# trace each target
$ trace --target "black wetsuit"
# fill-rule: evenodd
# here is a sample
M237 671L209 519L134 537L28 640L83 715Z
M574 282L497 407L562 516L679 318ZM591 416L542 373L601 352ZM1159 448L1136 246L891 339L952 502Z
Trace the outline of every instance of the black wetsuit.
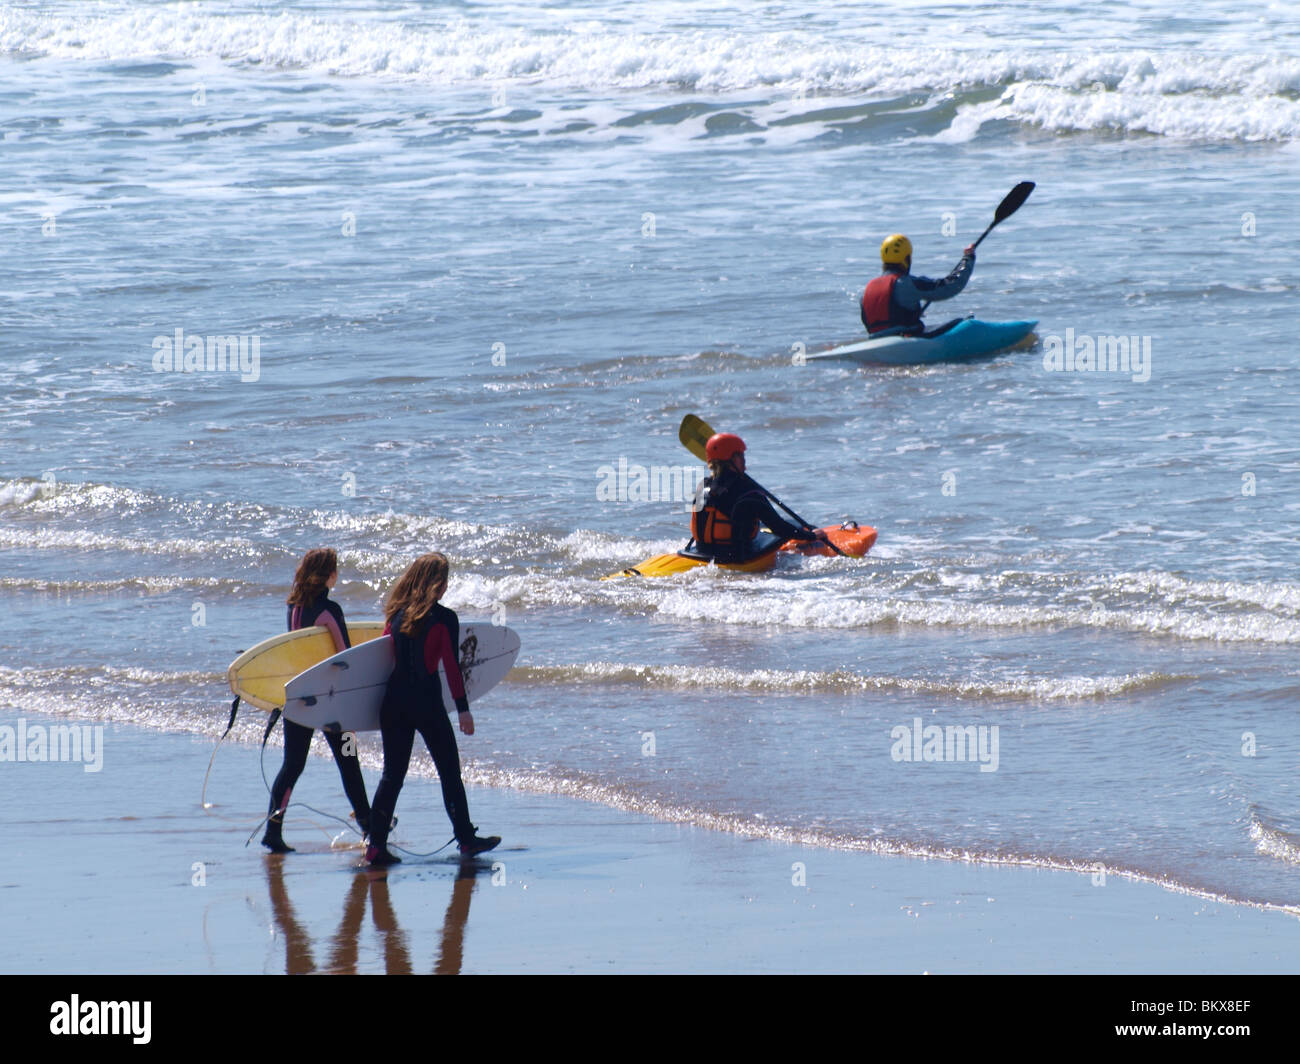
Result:
M401 634L403 610L393 615L389 627L393 639L396 662L380 712L385 767L373 801L371 844L384 850L392 815L409 766L416 731L420 733L436 766L444 800L457 840L463 843L475 838L475 829L469 819L455 736L444 702L437 664L441 662L459 713L469 709L459 667L459 621L455 612L437 603L411 636Z
M314 729L289 721L284 719L284 762L271 788L269 829L274 832L281 830L284 810L289 801L292 789L305 768ZM353 740L353 754L346 754L343 749L343 736L326 731L325 737L335 757L346 793L362 832L369 831L370 809L363 776ZM287 612L288 631L320 625L329 628L337 643L341 640L345 648L352 646L342 609L324 591L308 606L289 606Z
M730 537L714 542L702 541L697 533L695 550L726 562L741 562L754 554L754 531L760 523L770 529L782 542L789 539L808 540L816 538L814 533L791 524L782 518L772 506L765 491L747 475L725 469L719 478L708 477L702 482L696 494L694 505L697 514L704 514L708 508L714 508L730 520Z

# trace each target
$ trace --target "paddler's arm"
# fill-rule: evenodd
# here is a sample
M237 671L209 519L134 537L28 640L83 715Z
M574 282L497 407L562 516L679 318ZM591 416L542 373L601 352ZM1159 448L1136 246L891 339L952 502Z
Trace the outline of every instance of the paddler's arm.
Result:
M781 517L765 496L756 492L746 496L737 504L732 522L738 527L747 527L752 520L756 519L784 540L792 539L806 541L823 538L816 530L804 529L790 523Z
M970 278L975 262L975 252L972 245L965 249L962 259L946 278L938 280L916 275L903 275L895 285L894 294L900 305L910 310L920 309L923 303L947 300L956 296L963 290Z
M436 677L439 663L442 664L458 713L458 724L464 735L474 734L474 721L470 712L456 651L459 645L459 625L457 615L448 609L449 619L432 624L426 637L425 652L425 663L430 674Z

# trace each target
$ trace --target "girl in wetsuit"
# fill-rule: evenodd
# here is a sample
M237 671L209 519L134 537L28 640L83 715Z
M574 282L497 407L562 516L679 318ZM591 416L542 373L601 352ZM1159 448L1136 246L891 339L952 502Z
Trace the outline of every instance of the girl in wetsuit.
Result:
M468 706L459 665L459 624L457 614L439 603L447 587L449 560L438 552L417 557L390 592L385 608L386 630L393 638L396 662L380 712L384 762L383 774L372 805L372 829L365 861L371 865L388 865L401 860L385 848L392 816L408 768L416 730L420 733L435 763L442 788L444 803L462 854L469 856L492 849L500 842L500 837L479 838L469 818L456 741L444 705L438 668L441 663L458 711L459 728L467 735L474 734L474 722Z
M348 648L351 644L342 609L327 596L337 581L337 555L333 549L312 549L299 563L287 604L288 631L320 625L327 628L334 640L336 653ZM284 762L272 786L266 832L262 842L273 853L294 852L282 839L283 818L293 788L305 767L314 729L284 719ZM350 752L345 752L343 736L326 731L326 737L338 765L344 787L362 833L369 832L370 809L353 736L347 745Z

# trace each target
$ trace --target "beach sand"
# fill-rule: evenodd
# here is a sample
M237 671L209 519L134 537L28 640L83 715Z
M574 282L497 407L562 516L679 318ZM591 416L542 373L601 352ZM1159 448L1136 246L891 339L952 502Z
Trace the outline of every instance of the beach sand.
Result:
M300 852L276 858L245 842L265 807L256 748L228 742L218 754L204 811L199 794L214 739L108 724L101 772L77 763L5 763L0 774L0 811L8 838L0 878L7 919L0 964L5 973L280 973L284 972L643 973L1265 973L1300 971L1300 920L1286 913L1216 903L1113 876L1098 885L1086 874L859 854L756 841L617 811L580 800L471 786L471 814L482 832L503 835L502 848L466 865L446 851L383 871L359 870L360 849L331 847L342 827L301 809L291 809L285 836ZM412 775L402 793L394 841L414 851L432 851L450 835L436 782ZM293 798L332 812L347 812L336 771L328 761L313 756ZM266 774L277 771L281 752L267 749ZM28 716L28 725L59 723Z

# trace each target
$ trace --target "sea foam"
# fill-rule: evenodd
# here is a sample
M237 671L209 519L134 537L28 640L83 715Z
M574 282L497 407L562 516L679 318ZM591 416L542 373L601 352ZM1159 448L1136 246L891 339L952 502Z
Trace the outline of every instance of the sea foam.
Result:
M102 61L218 61L235 66L310 72L326 76L411 81L435 85L529 86L531 91L584 93L633 90L699 94L758 93L739 111L756 123L788 117L791 98L811 107L819 96L886 98L919 94L938 102L966 99L980 111L965 110L949 136L966 137L971 120L1008 119L1054 131L1115 131L1207 140L1290 141L1300 132L1300 57L1262 51L1201 52L1184 49L1053 49L1016 44L998 49L873 44L866 29L833 35L819 31L743 32L711 26L632 31L576 22L560 29L460 19L414 23L298 14L221 14L172 8L113 12L99 14L0 13L0 54ZM988 100L989 89L1001 93L995 104Z

